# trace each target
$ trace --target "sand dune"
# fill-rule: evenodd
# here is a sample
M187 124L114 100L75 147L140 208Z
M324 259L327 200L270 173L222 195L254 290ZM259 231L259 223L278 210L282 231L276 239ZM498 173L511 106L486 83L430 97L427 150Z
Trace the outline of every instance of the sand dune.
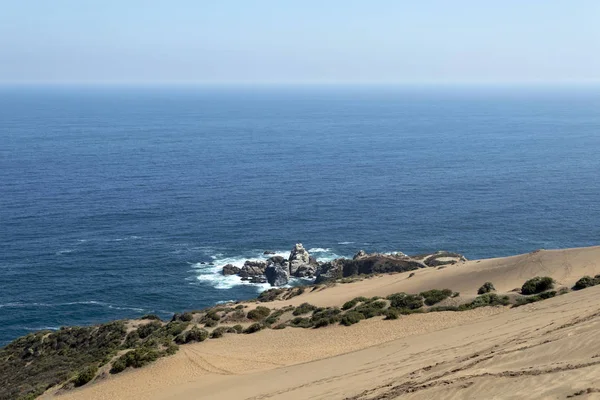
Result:
M139 370L128 371L83 388L62 394L59 398L70 399L352 399L438 398L442 399L487 398L563 398L585 390L580 398L599 396L600 386L600 287L594 287L517 308L483 308L462 312L443 312L405 316L395 321L367 320L350 327L335 326L315 330L305 329L266 330L252 335L227 335L222 339L182 346L178 353ZM338 305L357 296L381 296L401 291L414 293L431 288L450 288L464 295L475 295L478 287L485 281L492 281L500 293L521 286L525 280L538 275L552 276L559 284L569 286L582 276L600 274L600 247L577 249L542 251L511 257L466 262L445 268L420 270L410 279L407 273L382 276L306 294L287 301L268 304L275 307L306 302L321 305ZM47 393L44 398L54 398L53 393Z

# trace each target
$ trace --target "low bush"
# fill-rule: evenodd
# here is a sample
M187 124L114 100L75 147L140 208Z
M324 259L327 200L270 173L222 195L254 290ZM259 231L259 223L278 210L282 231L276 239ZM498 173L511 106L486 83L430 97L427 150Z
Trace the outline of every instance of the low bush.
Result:
M361 314L366 319L373 318L373 317L381 315L385 306L385 302L375 302L371 303L365 303L358 306L354 309L354 311ZM381 303L383 303L383 307L381 307Z
M225 327L221 327L214 329L210 334L210 338L214 339L219 338L220 338L227 332L229 328Z
M434 306L429 309L430 312L434 312L453 311L459 311L459 307L455 306Z
M232 329L236 331L237 334L238 332L238 334L243 332L243 326L238 324L232 327Z
M206 330L197 327L193 327L186 332L182 333L175 338L175 343L182 344L194 342L202 342L208 338L209 334Z
M518 307L524 305L536 302L550 298L554 297L558 294L557 293L556 291L547 291L533 296L521 297L517 298L516 302L514 306L514 307Z
M494 293L486 293L475 298L472 302L460 305L458 308L459 311L463 311L477 308L487 306L504 306L510 304L510 300L508 296L499 296Z
M387 299L391 301L390 307L400 309L407 309L412 310L420 308L423 306L423 298L417 295L411 295L404 293L397 293L388 296Z
M193 317L193 314L189 312L186 312L182 313L175 313L172 318L171 321L177 321L188 322L192 321Z
M146 314L139 318L139 319L144 320L159 320L160 322L161 318L158 315L154 314Z
M315 328L323 327L332 324L334 324L340 321L341 310L336 307L329 307L327 308L319 308L314 311L310 321Z
M183 332L188 326L189 324L188 322L174 321L176 322L171 322L167 324L164 328L164 330L167 335L176 336Z
M255 323L251 325L244 330L243 333L247 334L251 334L259 331L263 329L263 325L262 325L259 323Z
M272 311L268 308L263 306L259 306L255 308L255 309L248 312L247 317L248 318L255 321L260 321L266 318L271 312Z
M345 326L349 326L359 322L364 319L365 319L364 315L358 312L354 311L349 311L342 316L340 320L340 324Z
M155 331L161 328L162 328L162 323L158 321L154 321L147 324L142 325L138 327L137 332L140 338L143 339L149 336Z
M395 309L388 309L383 312L383 315L385 315L385 320L394 320L399 318L399 312Z
M345 302L341 308L343 310L348 310L352 308L358 304L358 301L355 299Z
M124 369L128 367L139 368L144 366L154 361L160 357L161 353L155 349L153 349L142 347L128 352L121 356L118 360L123 360L120 362L125 364L125 368L118 371L114 371L114 364L112 370L111 368L111 373L115 373L120 372ZM120 368L123 365L119 365Z
M432 289L432 290L421 292L420 295L423 298L426 305L431 306L442 301L451 296L453 292L451 290L447 289L440 290L436 289Z
M589 276L585 276L581 278L577 281L573 287L573 290L579 290L597 285L600 283L600 275L597 275L597 276L593 278Z
M205 320L204 326L210 328L215 327L217 326L219 322L212 319L209 319Z
M275 301L279 296L280 295L286 291L285 289L280 289L274 288L261 292L257 299L257 300L261 302L268 302Z
M280 324L278 324L272 327L272 329L277 330L284 329L286 328L286 324L282 323Z
M304 328L309 328L313 326L312 322L309 318L301 317L295 317L297 318L293 318L290 322L291 326L295 327Z
M82 386L91 381L96 375L98 371L98 367L96 365L92 365L87 367L81 372L78 374L74 381L73 381L75 386L78 387Z
M524 283L521 289L521 293L524 295L528 295L537 294L554 288L554 280L550 277L536 277L529 280Z
M293 315L296 316L306 314L313 311L317 309L317 307L308 303L301 303L295 310L294 308Z
M489 293L496 290L492 282L485 282L478 290L477 294L480 295L484 294Z

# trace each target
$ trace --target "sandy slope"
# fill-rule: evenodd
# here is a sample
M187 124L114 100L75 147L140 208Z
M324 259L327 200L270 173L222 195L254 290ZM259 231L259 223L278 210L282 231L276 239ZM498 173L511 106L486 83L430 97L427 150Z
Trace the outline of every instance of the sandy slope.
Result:
M489 308L457 313L448 312L407 316L395 321L369 320L350 327L337 326L314 330L288 328L282 331L267 330L251 335L228 335L221 339L181 347L179 353L140 370L129 371L81 389L62 395L64 399L314 399L473 398L562 398L588 388L593 392L576 398L593 398L600 386L600 287L594 287L514 309ZM305 301L321 305L338 305L358 295L373 296L403 291L414 292L432 288L451 288L465 295L473 294L484 281L492 281L499 291L507 291L520 286L526 279L539 275L552 275L559 283L571 286L580 276L600 274L600 247L539 252L507 258L472 261L442 269L422 270L408 280L408 274L390 275L338 286L319 292L309 293L281 304L297 304Z

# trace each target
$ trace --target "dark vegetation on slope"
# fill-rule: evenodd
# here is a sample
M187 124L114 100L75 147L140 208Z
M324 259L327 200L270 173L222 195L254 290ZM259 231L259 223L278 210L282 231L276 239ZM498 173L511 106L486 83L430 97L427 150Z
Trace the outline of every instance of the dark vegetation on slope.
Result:
M41 331L19 338L0 350L0 399L33 399L50 387L63 384L66 388L85 385L103 374L120 372L128 368L138 368L177 351L178 345L222 338L228 334L252 334L264 329L307 328L316 329L336 324L348 326L376 317L382 317L386 320L394 320L408 314L447 311L459 312L487 306L506 306L511 304L515 307L543 300L568 292L567 287L554 291L554 281L547 277L537 277L524 282L521 294L511 300L508 296L493 293L493 285L487 281L478 292L486 292L469 301L447 300L460 295L449 289L433 289L416 294L396 293L385 297L357 297L345 303L340 307L318 307L305 302L297 307L289 306L279 309L272 309L259 305L246 312L247 305L241 304L212 307L204 310L175 314L170 322L166 323L151 315L146 315L142 321L118 321L96 326L62 328L58 331ZM289 298L299 295L298 288L286 289L274 289L264 292L257 300ZM600 275L593 278L586 276L580 279L573 287L577 290L600 284ZM313 286L301 290L321 290L325 286Z

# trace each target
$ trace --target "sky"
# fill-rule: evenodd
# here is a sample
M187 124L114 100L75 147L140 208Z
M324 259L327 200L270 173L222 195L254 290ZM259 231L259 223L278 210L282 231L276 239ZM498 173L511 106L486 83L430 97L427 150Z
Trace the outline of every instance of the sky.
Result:
M600 1L596 0L368 0L203 0L156 1L152 0L6 0L1 2L0 23L0 83L100 83L239 83L244 84L267 83L479 83L600 82Z

